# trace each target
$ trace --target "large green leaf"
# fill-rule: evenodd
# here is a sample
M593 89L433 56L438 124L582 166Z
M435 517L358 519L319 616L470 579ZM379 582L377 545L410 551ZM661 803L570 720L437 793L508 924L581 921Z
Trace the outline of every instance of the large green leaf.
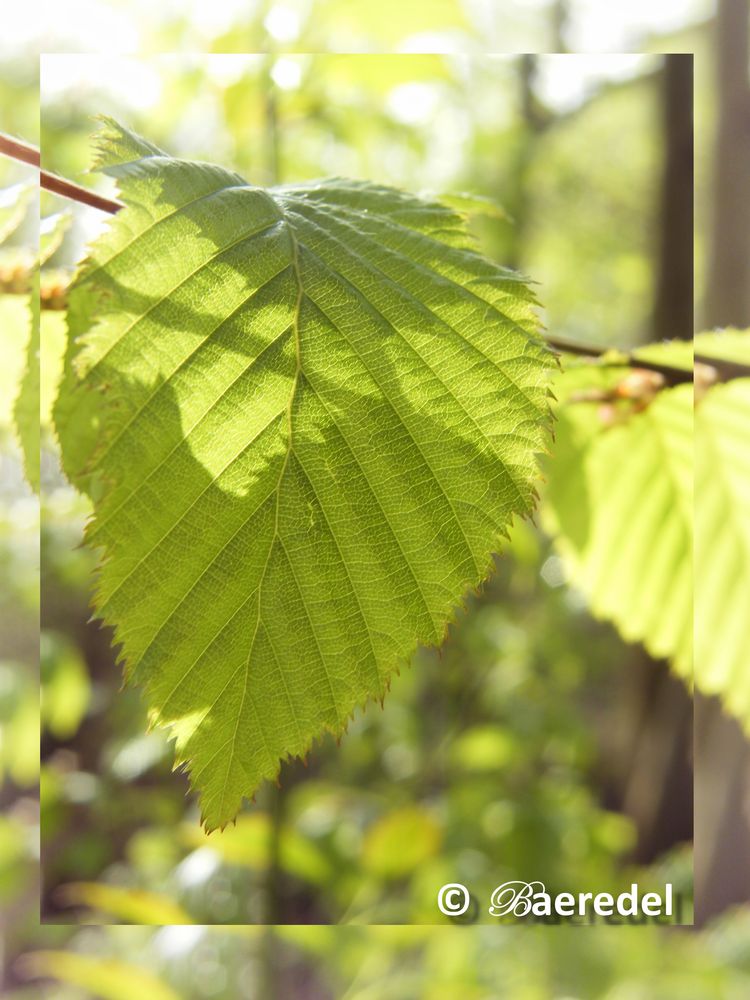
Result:
M543 508L543 523L555 539L571 580L586 594L593 614L613 621L626 640L643 642L654 656L671 658L679 672L688 677L692 668L692 498L693 400L692 385L684 384L656 392L655 398L631 399L616 391L627 371L583 366L562 375L557 386L561 400L554 453ZM683 349L676 345L674 361L661 349L663 362L679 365Z
M144 685L154 721L172 728L178 756L199 791L206 828L224 825L264 778L273 778L286 755L306 753L315 737L344 730L355 707L386 692L392 674L419 643L439 643L461 595L488 576L492 552L513 517L533 507L536 454L547 446L550 355L538 337L533 295L520 277L475 253L461 217L448 208L383 187L339 179L266 191L215 165L176 160L109 121L100 140L100 166L117 179L126 207L94 246L69 298L70 347L55 417L67 473L95 501L88 541L105 549L95 606L103 620L114 625L129 677Z

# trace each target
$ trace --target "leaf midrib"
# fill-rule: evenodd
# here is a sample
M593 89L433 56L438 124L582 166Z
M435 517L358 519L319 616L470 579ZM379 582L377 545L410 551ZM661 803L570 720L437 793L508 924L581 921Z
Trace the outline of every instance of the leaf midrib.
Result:
M274 530L263 570L260 576L257 591L257 614L255 627L244 666L243 691L236 717L230 752L219 802L219 812L223 815L227 785L235 756L239 726L247 694L250 664L262 618L263 583L270 564L274 547L277 540L286 553L279 531L279 516L281 487L293 446L293 409L302 370L302 362L299 323L303 288L299 264L299 251L296 236L285 214L271 197L267 196L281 214L289 237L293 271L298 286L292 321L292 327L295 349L295 371L286 411L287 421L287 447L276 485ZM319 645L317 635L309 616L304 598L297 582L291 560L287 553L286 558L299 592L301 603L309 620L321 663L329 685L338 721L341 715L335 696L327 664ZM274 760L264 735L266 751L273 766ZM257 711L251 699L256 715Z

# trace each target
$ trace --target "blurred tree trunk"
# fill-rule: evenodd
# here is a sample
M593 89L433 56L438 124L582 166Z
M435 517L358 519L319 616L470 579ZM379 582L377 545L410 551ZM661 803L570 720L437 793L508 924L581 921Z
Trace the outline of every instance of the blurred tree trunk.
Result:
M555 0L551 9L552 27L552 52L564 54L568 52L567 39L566 40L570 17L569 0Z
M529 188L528 176L535 152L538 137L545 128L545 120L535 94L535 80L537 68L537 57L533 54L525 54L518 57L517 69L519 110L524 126L517 139L514 161L504 186L506 201L509 205L513 220L511 243L506 253L507 265L518 270L522 268L531 195Z
M650 863L677 844L690 842L693 835L693 779L691 756L693 733L693 715L692 702L683 682L675 677L665 661L655 661L644 651L637 651L619 694L624 719L619 728L625 737L619 740L619 792L617 805L635 824L638 833L631 860L641 864Z
M693 707L684 685L673 676L666 662L653 660L644 649L637 649L619 695L621 719L612 735L614 754L611 794L616 808L622 809L634 822L638 833L632 860L647 864L677 843L691 840L693 829L693 777L691 755L693 728ZM663 153L659 199L656 209L658 237L651 337L691 339L693 332L693 55L665 55L662 72L656 78L661 111Z
M652 340L670 338L691 339L693 331L693 56L689 54L665 55L662 74L661 95L664 153L660 202L658 260L652 324Z
M713 174L713 212L707 282L705 326L750 325L750 177L750 82L748 74L748 39L750 32L750 19L747 0L719 0L716 24L716 77L718 105L718 117Z
M750 19L747 0L719 0L715 39L718 116L714 166L713 209L705 326L750 325L750 89L748 70ZM727 907L750 901L750 746L739 725L724 713L718 700L697 695L695 713L696 820L695 841L695 923L700 926Z
M695 922L699 927L730 906L750 902L750 746L738 723L725 714L718 699L697 696L695 711L695 754L696 770L695 793Z

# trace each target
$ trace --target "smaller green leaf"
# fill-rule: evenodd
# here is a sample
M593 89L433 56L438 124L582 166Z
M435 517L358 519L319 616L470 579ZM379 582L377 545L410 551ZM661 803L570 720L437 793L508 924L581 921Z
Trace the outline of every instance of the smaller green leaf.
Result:
M685 384L658 392L653 400L618 399L615 390L623 372L592 368L576 369L558 379L555 390L566 403L560 406L553 460L548 465L549 480L542 511L542 524L555 540L571 581L583 591L595 616L613 621L626 641L641 641L654 656L671 658L678 672L688 677L692 668L692 458L693 402L692 386ZM664 363L679 363L679 348L675 349L675 359L663 354Z
M746 595L750 587L750 378L732 377L732 366L750 364L750 334L735 329L701 334L694 340L695 354L729 363L728 381L702 388L694 403L690 385L660 391L649 406L619 399L612 392L622 374L579 368L562 376L556 389L566 405L561 407L556 447L542 521L554 537L572 580L586 593L594 613L613 621L626 639L641 640L654 655L670 657L678 670L704 693L719 695L729 711L750 729L750 649L746 621ZM686 367L693 344L649 345L637 354L678 367ZM693 444L695 456L695 499L692 503ZM691 651L694 630L695 661ZM695 557L694 585L691 564Z
M25 342L28 335L29 310L26 296L11 294L0 294L0 427L12 429L14 421L13 411L25 365Z
M44 266L59 248L72 221L72 213L67 210L41 219L39 230L39 260L40 266Z
M30 323L26 341L24 371L14 408L14 422L24 457L26 476L33 489L39 493L40 477L40 320L39 297L39 270L35 269L32 280L32 287L29 303Z
M40 426L42 410L40 376L41 361L40 352L41 326L40 303L40 267L44 265L59 247L71 222L71 214L66 211L43 219L40 224L40 243L37 263L31 273L31 290L27 300L28 326L25 339L24 368L15 402L13 415L16 432L23 452L26 478L37 494L40 486ZM47 399L46 408L50 410L51 404Z
M23 221L30 207L32 199L38 189L36 183L21 182L0 190L0 245L16 231Z
M640 360L655 363L659 363L688 371L692 371L694 363L694 345L692 340L672 340L651 343L633 350L631 356L636 363Z
M701 356L743 364L750 365L750 333L746 330L742 331L732 328L727 328L719 330L701 333L695 337L695 353Z
M36 254L25 247L21 249L23 279L16 295L9 293L2 295L3 355L10 352L14 360L23 354L23 362L20 372L14 363L10 377L6 371L5 380L9 382L7 398L13 402L11 419L23 453L26 475L29 482L38 493L39 486L39 276L37 266L31 269L31 294L25 292L27 286L26 270ZM24 221L39 188L36 183L23 182L0 191L0 245L10 238Z
M747 596L750 584L750 378L736 378L710 388L697 403L695 424L696 492L695 515L695 640L696 644L695 683L703 692L721 696L727 708L750 730L750 640L747 625ZM750 362L750 332L723 331L702 335L696 341L696 349L699 354L739 364Z

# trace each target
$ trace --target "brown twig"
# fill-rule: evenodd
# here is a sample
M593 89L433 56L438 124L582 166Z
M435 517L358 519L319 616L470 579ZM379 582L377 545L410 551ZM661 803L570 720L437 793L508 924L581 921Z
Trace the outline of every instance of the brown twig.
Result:
M748 365L719 358L706 355L701 355L695 354L695 362L716 370L717 374L716 381L728 381L738 378L746 378L750 377L750 366Z
M36 167L40 167L40 152L36 147L11 137L3 133L0 133L0 151L5 155L9 157Z
M66 198L79 202L108 213L113 214L117 212L123 207L121 202L107 198L81 186L68 181L54 174L40 170L40 183L42 188Z
M609 347L584 343L545 335L545 340L550 346L563 353L598 358L610 351L619 356L612 362L612 366L623 367L631 367L656 372L662 375L666 385L675 385L693 381L693 372L689 369L685 369L639 358L632 353Z
M40 169L40 184L42 188L69 199L112 214L116 213L122 207L121 203L98 194L82 186L39 168L41 164L40 152L36 147L0 132L0 153Z

